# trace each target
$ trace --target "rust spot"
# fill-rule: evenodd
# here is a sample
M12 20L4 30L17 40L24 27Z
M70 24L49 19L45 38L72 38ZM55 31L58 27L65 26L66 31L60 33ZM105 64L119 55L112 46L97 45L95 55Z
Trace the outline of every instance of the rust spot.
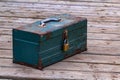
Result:
M51 32L48 32L44 35L46 36L46 40L50 39L51 35Z
M42 70L41 69L43 68L42 63L42 61L39 57L38 64L38 69Z
M23 62L14 62L13 60L13 63L20 64L21 65L28 66L41 70L44 68L41 66L33 65Z
M70 55L68 54L64 54L65 59L66 58L70 57L74 55L82 52L80 49L76 49L74 53ZM84 49L83 51L85 51Z
M24 30L26 28L24 27L19 27L15 29L19 30Z

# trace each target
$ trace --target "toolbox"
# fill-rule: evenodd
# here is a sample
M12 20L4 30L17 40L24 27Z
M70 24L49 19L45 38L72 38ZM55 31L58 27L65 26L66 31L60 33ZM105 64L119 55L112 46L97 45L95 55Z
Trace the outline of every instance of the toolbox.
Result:
M74 55L75 54L80 53L87 50L87 20L86 18L78 17L72 15L66 14L59 14L61 15L57 15L38 21L34 22L34 23L19 27L12 30L13 34L13 62L16 63L29 66L34 67L41 70L42 69L47 66L60 61L64 59Z

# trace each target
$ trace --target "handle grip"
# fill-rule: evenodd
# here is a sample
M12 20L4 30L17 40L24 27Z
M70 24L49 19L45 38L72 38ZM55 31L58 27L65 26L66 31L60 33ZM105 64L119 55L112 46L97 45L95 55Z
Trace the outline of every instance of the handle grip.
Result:
M61 20L60 18L48 18L46 19L45 19L40 22L40 26L43 27L44 27L46 23L53 21L57 22Z

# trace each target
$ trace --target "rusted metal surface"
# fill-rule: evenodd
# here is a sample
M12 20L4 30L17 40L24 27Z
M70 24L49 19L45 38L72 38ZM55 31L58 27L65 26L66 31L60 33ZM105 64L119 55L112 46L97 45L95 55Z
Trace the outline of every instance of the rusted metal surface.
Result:
M20 64L26 66L28 66L29 68L29 66L36 69L42 70L44 67L42 66L42 62L40 58L38 64L39 65L34 66L36 65L31 65L27 63L23 62L14 62L12 63ZM81 50L79 49L75 50L74 54L70 55L65 54L64 59L68 58L75 55L85 51L88 49L86 47L85 50ZM57 63L57 62L56 61L56 63Z
M55 18L60 18L61 19L58 23L57 21L57 24L53 22L54 23L50 22L52 23L46 23L49 24L45 26L47 27L41 27L39 26L41 22L42 21L38 21L34 23L24 26L16 28L15 29L21 30L34 33L36 34L43 35L47 34L49 31L49 33L55 30L57 30L61 28L66 27L73 24L78 23L80 21L85 20L85 18L80 17L76 17L72 15L64 14L62 15L57 15L57 17L55 15ZM54 19L54 16L53 17Z
M65 54L64 57L65 55L65 59L74 55L78 54L82 52L87 51L87 48L86 48L83 50L79 49L75 50L75 52L71 55Z
M39 66L30 65L30 64L22 62L13 62L13 63L22 65L26 66L30 67L29 66L33 68L40 69L41 70L43 68L39 68Z
M32 66L41 70L42 68L60 61L66 58L82 52L85 51L87 39L87 20L86 18L76 17L71 15L65 14L62 15L58 15L51 18L46 19L41 21L38 21L34 23L27 25L24 27L20 27L16 29L13 29L13 58L14 62L20 63L18 62L24 62L19 64L21 64L25 65L27 62L28 66L34 65ZM79 35L81 34L82 36ZM25 48L26 50L23 49ZM52 19L52 23L51 21ZM42 24L42 28L41 26ZM27 55L24 55L25 54ZM37 66L34 66L35 65Z
M42 62L42 61L39 57L38 64L37 68L41 70L43 69Z

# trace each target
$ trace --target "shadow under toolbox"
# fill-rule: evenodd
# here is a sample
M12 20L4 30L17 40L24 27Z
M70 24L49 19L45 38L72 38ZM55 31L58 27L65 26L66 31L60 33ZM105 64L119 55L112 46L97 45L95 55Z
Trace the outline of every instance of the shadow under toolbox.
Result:
M34 67L40 69L47 66L62 60L68 57L73 55L87 50L87 20L86 18L76 17L71 15L65 14L60 14L62 15L57 15L37 22L24 26L25 27L20 27L13 29L13 62Z

